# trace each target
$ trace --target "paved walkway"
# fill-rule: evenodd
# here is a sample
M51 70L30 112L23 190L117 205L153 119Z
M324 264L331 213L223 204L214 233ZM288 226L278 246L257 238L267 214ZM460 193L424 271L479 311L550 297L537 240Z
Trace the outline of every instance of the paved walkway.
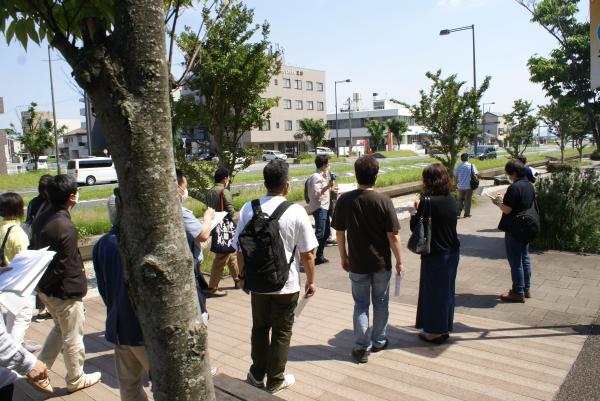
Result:
M209 326L209 347L212 363L221 371L215 380L221 400L474 400L552 400L575 363L579 373L597 369L597 359L580 352L585 342L587 349L597 341L597 330L588 338L590 326L600 307L600 256L553 252L533 253L533 297L524 304L502 304L496 296L510 287L510 272L504 256L502 234L495 229L500 213L485 197L479 199L470 219L460 219L458 228L461 238L461 259L457 281L457 315L453 340L442 346L426 346L416 336L414 324L419 268L419 258L403 248L403 255L407 268L400 297L392 297L389 333L390 349L372 356L367 365L356 365L349 357L353 342L352 327L352 303L349 280L340 267L336 247L326 248L326 254L332 262L318 267L318 291L295 323L288 370L296 375L297 385L273 397L242 382L251 362L249 339L251 322L249 297L240 291L230 291L228 297L208 300L211 319ZM111 401L119 398L110 345L103 339L104 306L92 290L86 301L86 370L103 370L102 384L72 395L66 395L62 358L54 365L51 377L59 395L53 399ZM41 343L51 327L51 322L32 323L28 338ZM15 401L44 399L23 383L17 386ZM578 386L563 387L561 400L574 400ZM412 202L413 196L394 200L402 217L407 202ZM407 221L403 219L401 236L404 244L408 240ZM599 383L592 382L587 394L600 394Z

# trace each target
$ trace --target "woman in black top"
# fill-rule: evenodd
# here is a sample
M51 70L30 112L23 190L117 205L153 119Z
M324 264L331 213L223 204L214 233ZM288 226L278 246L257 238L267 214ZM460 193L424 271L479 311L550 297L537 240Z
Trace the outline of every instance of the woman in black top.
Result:
M440 344L449 339L449 333L453 328L453 322L455 302L455 283L459 258L459 251L460 245L456 231L458 207L454 198L450 193L451 187L451 179L445 167L440 164L433 164L426 167L422 173L424 189L424 196L429 197L430 201L423 201L423 195L420 202L415 202L416 213L411 218L411 231L415 228L417 221L423 213L429 214L427 209L431 205L431 249L430 254L421 256L421 266L419 292L416 321L415 327L424 331L418 335L422 340Z

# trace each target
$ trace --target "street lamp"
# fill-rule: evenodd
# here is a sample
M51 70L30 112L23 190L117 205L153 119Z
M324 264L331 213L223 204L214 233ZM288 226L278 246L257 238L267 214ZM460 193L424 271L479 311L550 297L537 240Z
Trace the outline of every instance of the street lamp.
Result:
M467 30L472 30L472 42L473 64L473 84L474 90L477 90L476 79L476 63L475 40L475 28L474 24L470 25L451 29L446 29L440 30L439 35L442 36L449 35L450 33ZM473 139L474 149L475 151L477 144L477 134L475 134ZM475 121L475 132L477 132L477 121Z
M339 158L339 146L338 127L338 117L337 96L337 84L340 83L348 83L352 81L350 79L346 79L344 80L336 81L334 82L335 102L335 112L336 132L336 153Z
M61 173L59 154L58 147L58 137L56 116L54 95L53 80L52 70L50 45L48 45L48 56L49 70L51 90L52 108L53 117L54 139L55 151L55 155L57 166L57 174L60 175ZM36 162L36 169L37 167L37 160Z

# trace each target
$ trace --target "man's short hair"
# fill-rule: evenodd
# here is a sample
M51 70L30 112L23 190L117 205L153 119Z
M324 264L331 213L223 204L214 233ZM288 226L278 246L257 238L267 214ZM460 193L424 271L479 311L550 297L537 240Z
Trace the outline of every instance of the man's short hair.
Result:
M221 182L224 179L230 176L230 175L229 171L225 168L223 167L219 167L214 174L214 182L217 183Z
M61 207L65 205L69 199L70 195L77 193L78 189L77 182L71 177L67 175L61 174L56 176L48 182L47 186L48 196L50 201L53 206L57 207Z
M505 166L505 170L506 174L510 176L514 173L515 174L520 178L525 176L526 174L526 169L523 163L520 161L516 159L512 159L507 162Z
M461 154L460 159L461 157L461 161L468 161L469 157L468 153L465 153Z
M178 185L181 185L183 183L183 179L187 177L186 176L182 169L177 168L176 170L176 174L177 180Z
M370 187L374 185L376 181L379 169L379 165L377 160L373 156L369 155L364 155L357 159L354 164L355 174L357 181L359 185L365 185Z
M282 160L275 159L277 160L272 160L265 166L263 170L264 184L268 191L277 193L282 192L287 184L289 176L289 167L288 163Z
M514 158L517 160L518 160L525 165L527 164L527 158L524 156L521 155Z
M0 216L4 218L10 217L17 218L21 218L24 213L24 203L22 198L19 194L12 192L8 192L0 195ZM1 237L0 241L2 241Z
M40 177L38 184L38 193L41 195L45 197L46 195L47 188L48 182L53 178L50 174L45 174Z
M325 165L329 163L329 156L327 155L317 155L315 159L315 164L318 169L322 168Z

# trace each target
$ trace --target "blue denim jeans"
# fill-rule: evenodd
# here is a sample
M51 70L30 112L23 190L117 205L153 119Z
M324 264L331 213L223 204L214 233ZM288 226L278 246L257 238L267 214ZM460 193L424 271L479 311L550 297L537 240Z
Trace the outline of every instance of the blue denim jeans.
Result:
M528 252L529 244L520 242L509 233L505 233L505 245L507 258L511 269L512 283L512 292L519 295L524 295L525 290L529 290L531 286L531 264L529 254Z
M324 257L323 253L326 242L330 235L330 223L329 212L327 209L319 208L313 212L313 215L315 223L315 234L319 244L316 254L316 262L322 261Z
M391 271L377 273L359 274L350 272L349 274L352 284L352 294L354 301L353 325L355 340L355 349L363 349L370 350L373 345L380 346L384 345L386 338L386 334L389 312L389 290ZM369 310L371 300L373 304L373 328L369 333Z

